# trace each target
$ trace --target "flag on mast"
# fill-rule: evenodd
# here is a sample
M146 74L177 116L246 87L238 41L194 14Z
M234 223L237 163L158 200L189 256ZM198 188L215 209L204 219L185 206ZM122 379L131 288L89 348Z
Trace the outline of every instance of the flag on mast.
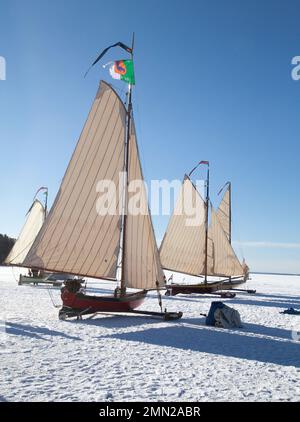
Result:
M135 84L135 82L133 60L120 60L113 62L113 63L109 70L111 76L115 79L121 80L130 84L133 85Z

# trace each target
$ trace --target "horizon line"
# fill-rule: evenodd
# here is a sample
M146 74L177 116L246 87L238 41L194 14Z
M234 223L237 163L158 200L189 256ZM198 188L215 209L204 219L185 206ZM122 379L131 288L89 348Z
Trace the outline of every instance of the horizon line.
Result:
M233 244L243 246L262 248L267 248L296 249L300 249L300 243L292 242L280 242L260 241L233 241Z

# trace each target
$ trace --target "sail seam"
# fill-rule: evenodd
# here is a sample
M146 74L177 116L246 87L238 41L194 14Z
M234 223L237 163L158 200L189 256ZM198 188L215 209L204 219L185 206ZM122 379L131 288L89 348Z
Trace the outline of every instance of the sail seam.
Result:
M106 149L104 153L101 161L99 165L99 168L91 184L90 183L90 188L83 203L83 205L77 218L76 222L67 242L68 243L72 236L75 230L77 224L83 212L86 207L87 201L92 191L93 187L95 187L95 181L97 180L100 170L110 146L110 142L108 141ZM90 171L96 159L100 149L102 143L100 143L99 148L95 154L94 159L92 162L90 169L83 184L81 191L79 194L80 197L82 195L84 187L90 173ZM119 123L118 119L117 119L110 137L110 141L113 137L118 123ZM110 162L112 157L115 153L118 147L118 143L117 143L110 157L109 162ZM80 237L84 227L83 223L81 230L76 239L74 239L74 244ZM103 178L105 180L109 169L109 164ZM85 220L87 221L92 211L91 208ZM122 132L122 128L120 128L119 133L117 139L119 139ZM67 259L66 264L68 264L71 254L72 256L72 250ZM122 152L122 148L119 155L119 157ZM97 215L93 222L94 223L97 217ZM117 169L113 172L115 173Z
M82 268L84 268L84 266L95 243L97 239L97 236L96 236L92 245L89 250L89 253L85 255L87 256L86 257L79 270L81 273ZM93 228L93 225L97 217L97 215L96 215L91 226L89 233L87 236L87 238L90 234ZM59 243L52 247L51 249L54 250L58 247L60 246ZM121 148L120 150L118 163L120 161L120 157L123 149ZM101 225L98 230L97 235L101 231L102 227L102 225ZM69 272L73 271L74 265L73 265L70 270L68 268L68 272ZM106 238L106 236L104 236L103 242L100 247L98 251L100 250L103 243ZM111 219L111 221L109 226L110 228L110 226L115 219ZM122 130L121 130L119 135L118 138L119 140L121 133L122 135ZM113 175L115 175L118 169L116 168ZM71 254L69 254L68 260L65 265L69 262L69 259ZM90 213L89 213L85 221L87 221L88 217L89 217ZM90 266L89 270L90 269L94 263L94 261ZM54 263L53 263L54 267L58 264ZM56 262L59 262L59 258L58 261ZM107 231L109 229L108 227ZM78 239L80 236L79 234L79 236Z
M85 130L85 126L93 112L93 107L96 103L93 103L92 109L91 109L87 119L72 155L71 159L62 180L61 187L66 179L66 187L64 188L67 189L72 178L78 162L84 149L85 143L80 143L83 137L83 134ZM60 189L57 195L53 205L50 211L47 219L49 223L48 230L49 232L53 232L49 240L46 244L44 248L41 252L43 254L49 245L50 241L51 241L57 226L65 209L67 204L65 205L60 213L59 219L56 223L51 221L52 211L55 207L59 199L60 195ZM98 103L90 124L87 130L87 138L89 135L90 131L95 119L98 114L98 111L103 99L103 96ZM75 155L76 151L78 147L81 147L77 158L74 164L72 160ZM37 240L41 245L45 235L46 231L46 229ZM79 176L81 169L82 169L89 151L91 147L92 142L90 142L90 145L87 151L84 161L78 174ZM107 106L110 97L108 97L106 103ZM101 122L103 115L102 113L99 123ZM69 179L67 181L66 178L68 174ZM69 198L72 194L71 191ZM70 171L70 174L67 173ZM77 178L78 181L78 175Z
M110 229L112 222L116 220L120 221L120 216L114 216L110 221L106 230L105 235L103 241L97 251L95 255L98 256L104 243L104 239L106 239L106 236ZM104 222L104 218L101 224L98 229L97 234L91 247L90 248L89 253L91 252L96 242L98 236L102 229ZM118 196L118 200L116 206L118 210L119 207L119 194ZM82 263L82 267L84 266L88 257L88 253L87 256L83 264ZM120 158L122 154L123 150L121 150L119 156L119 158L118 163L120 160ZM94 262L93 262L88 269L89 272L92 266L93 266ZM112 204L113 198L111 198L111 200L109 204L109 206ZM115 232L113 232L111 237L111 241L115 233ZM97 217L97 215L94 220L95 223L95 221ZM117 170L117 168L114 173L114 175ZM92 229L92 225L90 230L91 231ZM99 266L98 268L97 266L97 272L98 270Z
M88 150L84 160L84 162L80 169L78 173L75 184L80 180L80 177L85 168L84 169L84 165L86 161L90 154L91 148L94 146L95 142L94 142L97 134L97 130L99 127L100 121L95 131L94 135L90 141ZM74 190L72 190L60 214L60 216L56 225L48 242L48 246L56 232L58 226L62 219L63 214L69 204L71 198L74 198ZM114 103L111 110L110 114L110 118L108 120L102 135L101 140L98 146L97 151L98 152L102 143L112 114L114 110ZM65 230L65 228L72 216L75 208L72 208L68 221L64 225L63 229L61 229L59 237L56 244L59 244L61 238ZM91 165L84 180L82 184L81 190L78 196L79 198L82 191L92 167ZM51 260L54 250L48 259ZM95 158L95 154L92 163L93 165ZM65 243L67 244L69 237ZM61 254L65 251L62 250ZM104 114L103 112L101 119ZM61 256L57 259L59 260Z

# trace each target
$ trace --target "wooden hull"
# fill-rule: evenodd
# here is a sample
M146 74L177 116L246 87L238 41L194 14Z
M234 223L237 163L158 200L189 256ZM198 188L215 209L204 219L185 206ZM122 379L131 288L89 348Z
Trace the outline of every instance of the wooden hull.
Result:
M241 279L238 280L235 280L227 281L223 283L220 290L233 290L242 292L246 292L250 294L255 294L256 292L256 290L250 289L238 289L236 288L246 283L247 280Z
M247 282L246 281L243 277L242 279L232 280L224 281L221 286L221 290L228 290L233 289Z
M170 296L174 296L178 294L193 294L191 293L200 294L208 294L216 292L216 291L221 289L222 283L218 282L212 282L210 283L204 284L204 283L196 285L175 284L167 285L166 288L167 290L166 295Z
M46 278L37 277L20 275L18 284L20 285L27 284L35 284L33 285L44 284L51 285L60 287L62 284L62 282L61 281L49 280Z
M61 296L63 303L63 308L71 310L82 314L102 312L128 312L133 310L140 306L143 302L148 292L144 291L117 297L111 296L93 296L80 293L76 293L70 292L67 288L63 288L62 291Z

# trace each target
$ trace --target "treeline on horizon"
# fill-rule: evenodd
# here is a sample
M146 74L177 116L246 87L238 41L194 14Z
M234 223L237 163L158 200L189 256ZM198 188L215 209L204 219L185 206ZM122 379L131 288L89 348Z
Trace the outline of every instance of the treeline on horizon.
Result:
M7 257L15 242L15 239L11 238L8 236L4 234L0 234L0 264L3 264L6 257Z

